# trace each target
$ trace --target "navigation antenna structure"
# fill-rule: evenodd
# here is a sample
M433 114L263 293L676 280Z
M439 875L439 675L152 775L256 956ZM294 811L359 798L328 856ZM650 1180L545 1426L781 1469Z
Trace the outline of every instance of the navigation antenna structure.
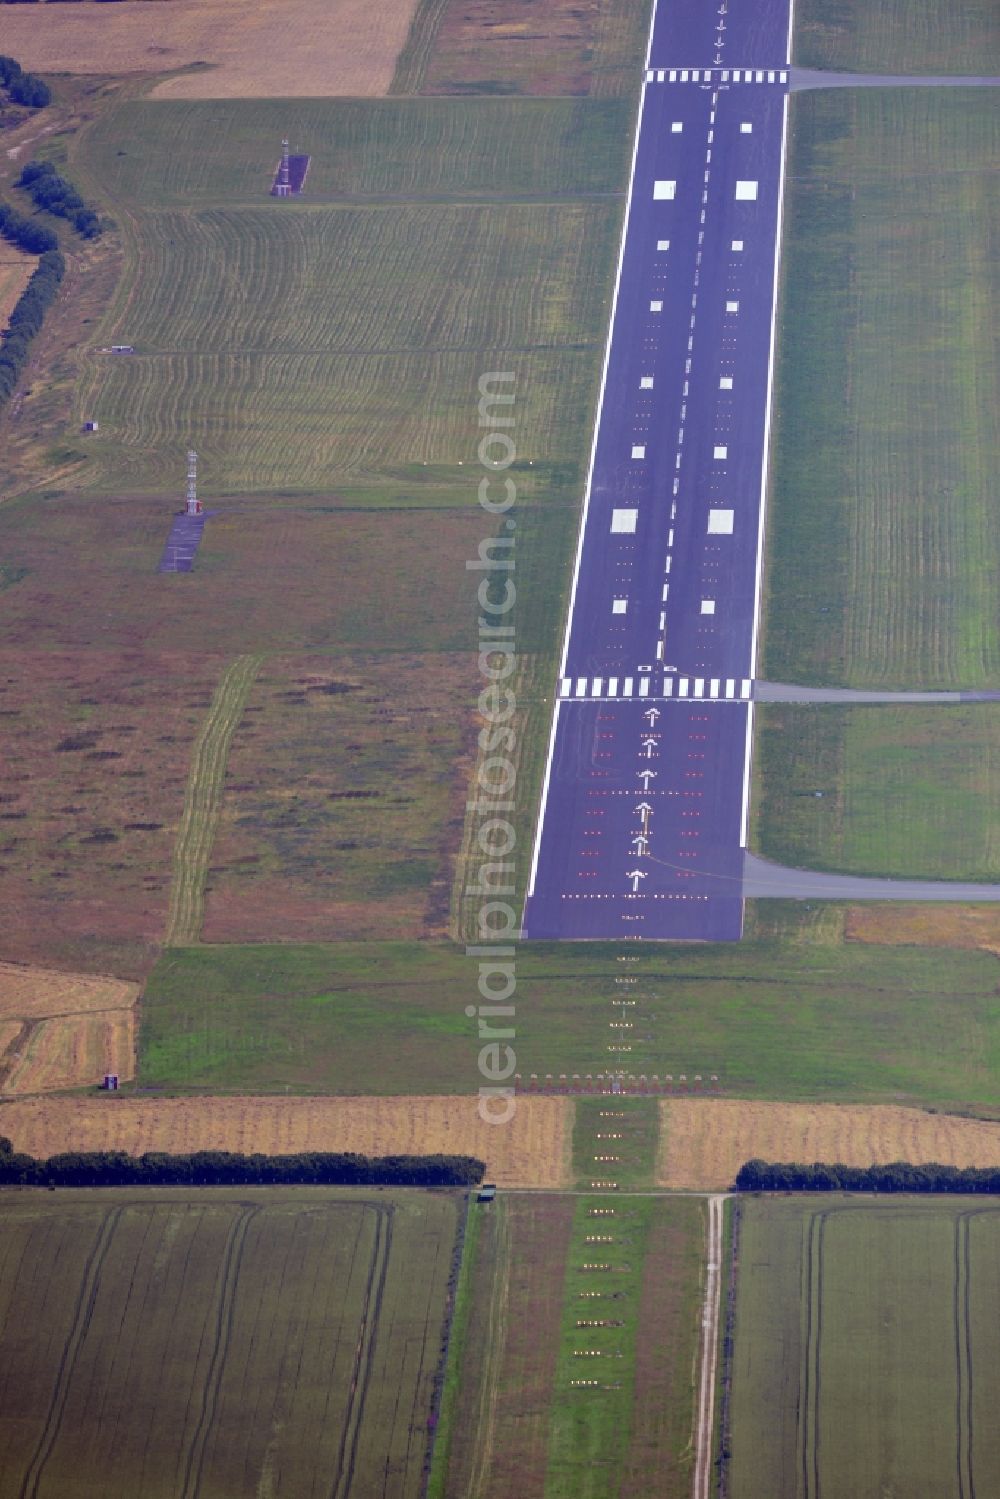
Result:
M197 494L197 453L190 449L187 454L187 476L186 491L185 514L189 516L196 516L202 514L202 506Z
M282 151L277 183L275 189L275 195L279 197L291 196L289 145L288 139L282 139Z

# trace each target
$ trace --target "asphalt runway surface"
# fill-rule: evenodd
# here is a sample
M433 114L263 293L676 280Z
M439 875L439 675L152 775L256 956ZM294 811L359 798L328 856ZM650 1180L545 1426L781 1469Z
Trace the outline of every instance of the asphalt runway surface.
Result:
M526 937L737 940L742 932L742 887L769 406L781 184L788 87L789 6L786 0L661 0L654 17L609 346L524 926Z

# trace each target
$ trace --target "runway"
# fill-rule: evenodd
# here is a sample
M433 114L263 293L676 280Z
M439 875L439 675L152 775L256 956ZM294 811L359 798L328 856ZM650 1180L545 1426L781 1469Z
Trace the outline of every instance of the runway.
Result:
M526 937L737 940L742 932L742 886L760 590L781 202L789 84L790 0L661 0L654 10L613 311L524 923Z

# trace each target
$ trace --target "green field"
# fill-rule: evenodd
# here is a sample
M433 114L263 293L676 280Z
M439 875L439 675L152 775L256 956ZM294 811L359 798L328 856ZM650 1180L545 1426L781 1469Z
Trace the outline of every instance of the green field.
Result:
M1000 1100L1000 1005L995 958L988 953L842 943L822 925L812 932L789 916L781 936L715 946L645 948L628 969L636 1002L630 1053L618 1051L620 949L609 944L529 944L517 954L516 1053L521 1074L595 1073L613 1068L638 1073L719 1075L721 1092L747 1097L995 1106ZM161 959L146 985L140 1041L139 1084L174 1091L430 1094L464 1091L475 1067L477 1041L464 1009L475 998L475 969L462 949L443 943L343 943L328 946L292 944L175 949Z
M603 1498L610 1493L654 1494L683 1499L690 1491L693 1384L704 1243L704 1205L695 1199L600 1195L575 1198L505 1195L481 1215L469 1272L467 1320L449 1355L453 1389L446 1439L437 1455L430 1499L499 1499L513 1490L536 1499Z
M795 10L794 60L798 66L869 72L941 74L1000 74L1000 17L992 0L877 0L798 0Z
M1000 682L1000 635L996 630L994 581L1000 566L1000 536L994 523L993 488L1000 452L1000 359L992 330L992 311L1000 291L994 245L1000 224L994 177L1000 142L1000 115L991 91L843 90L799 95L792 100L784 281L780 310L774 469L769 515L769 581L763 673L772 679L870 686L973 687Z
M87 447L89 488L149 493L175 487L178 451L190 443L200 452L205 493L325 492L348 483L363 491L420 482L425 494L457 484L460 464L475 460L477 380L485 370L510 369L518 374L517 443L520 459L540 464L534 493L547 494L552 466L569 465L579 483L608 308L628 149L628 106L618 101L395 100L303 102L288 111L246 100L196 105L131 101L105 113L74 147L72 168L114 211L125 245L125 270L99 328L76 399L80 419L97 417L101 431ZM275 141L291 125L317 152L302 201L280 203L266 197ZM112 343L130 343L137 355L119 359L96 351Z
M762 705L757 718L757 850L773 860L799 867L846 871L861 874L991 881L1000 880L1000 705L853 707L798 705Z
M732 1378L731 1461L728 1492L735 1499L871 1499L963 1499L1000 1492L1000 1446L994 1414L1000 1394L1000 1338L995 1311L1000 1288L1000 1209L975 1198L904 1198L896 1201L821 1195L804 1198L751 1200L742 1204Z
M421 1495L433 1391L463 1198L459 1194L320 1189L123 1190L6 1194L0 1256L0 1495L14 1499L50 1499L68 1494L128 1499L208 1494L255 1499L278 1493Z

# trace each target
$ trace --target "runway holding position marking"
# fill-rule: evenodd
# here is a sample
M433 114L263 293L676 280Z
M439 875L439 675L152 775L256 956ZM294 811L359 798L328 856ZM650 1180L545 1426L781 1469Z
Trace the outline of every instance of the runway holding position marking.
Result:
M654 10L615 301L524 924L527 937L737 940L742 932L742 888L759 594L791 24L789 0L675 0Z

